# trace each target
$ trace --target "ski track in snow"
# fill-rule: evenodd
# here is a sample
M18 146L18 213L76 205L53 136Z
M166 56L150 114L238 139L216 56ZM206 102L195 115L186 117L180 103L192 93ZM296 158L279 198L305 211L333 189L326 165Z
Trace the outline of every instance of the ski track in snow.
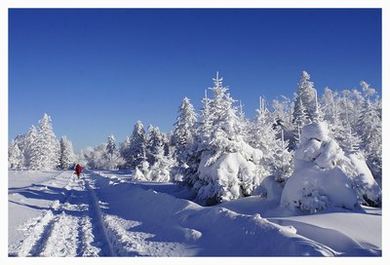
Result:
M100 212L96 207L94 197L87 181L83 179L77 181L74 176L65 176L69 179L67 184L64 186L63 199L54 201L50 206L50 209L45 211L38 217L27 221L20 229L25 231L26 236L22 242L17 246L10 246L10 256L112 256L116 255L111 250L110 244L105 235L101 219ZM53 177L48 183L53 184L57 182L61 182L64 172Z

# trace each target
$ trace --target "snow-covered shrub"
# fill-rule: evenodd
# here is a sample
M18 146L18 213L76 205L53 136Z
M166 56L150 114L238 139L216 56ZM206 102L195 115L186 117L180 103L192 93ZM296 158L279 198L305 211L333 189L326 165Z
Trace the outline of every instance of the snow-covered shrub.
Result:
M368 167L364 157L360 152L358 152L347 155L348 160L346 160L342 168L344 172L348 175L351 181L353 189L357 192L360 202L367 205L376 207L381 205L381 189L378 184L375 180L369 168Z
M295 153L295 169L293 174L288 180L283 191L281 198L281 205L287 207L294 209L298 208L303 211L314 212L320 211L328 207L342 207L350 209L356 208L358 204L356 192L353 189L352 184L349 177L342 171L341 166L345 157L343 152L334 140L330 138L328 128L325 122L307 124L302 130L301 142Z

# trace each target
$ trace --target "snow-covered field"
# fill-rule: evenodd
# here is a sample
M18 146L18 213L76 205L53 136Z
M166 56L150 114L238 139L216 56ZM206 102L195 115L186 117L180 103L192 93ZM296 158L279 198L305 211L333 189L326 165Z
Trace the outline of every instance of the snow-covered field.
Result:
M277 201L267 200L254 196L228 202L215 206L203 207L191 201L191 193L178 185L171 183L132 182L128 175L111 172L97 172L89 171L78 181L71 171L29 172L9 171L9 256L16 256L381 256L381 209L365 208L359 212L336 209L328 210L320 214L293 216L287 210L280 208Z

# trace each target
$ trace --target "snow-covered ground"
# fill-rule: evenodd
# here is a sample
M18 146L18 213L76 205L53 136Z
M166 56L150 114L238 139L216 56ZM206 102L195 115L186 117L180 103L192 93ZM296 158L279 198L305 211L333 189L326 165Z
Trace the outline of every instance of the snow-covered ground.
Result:
M341 255L346 256L381 256L381 209L365 208L359 212L336 209L328 210L321 214L293 216L286 210L279 207L278 201L267 200L254 196L224 203L216 206L204 207L189 200L192 194L180 186L172 183L162 183L132 182L128 175L111 172L87 172L80 181L69 171L33 172L20 172L10 171L9 179L9 256L16 256L323 256Z

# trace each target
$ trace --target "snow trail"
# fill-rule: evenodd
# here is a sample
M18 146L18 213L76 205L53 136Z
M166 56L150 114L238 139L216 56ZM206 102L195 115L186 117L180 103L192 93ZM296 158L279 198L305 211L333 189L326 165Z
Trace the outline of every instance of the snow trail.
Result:
M73 174L61 190L57 192L63 197L55 201L50 205L50 209L43 212L40 216L25 223L21 229L25 231L26 236L19 246L10 246L16 251L10 251L10 256L114 256L110 242L107 238L98 204L92 190L89 185L87 180L81 179L76 179ZM49 182L51 184L63 182L63 173L55 175Z

